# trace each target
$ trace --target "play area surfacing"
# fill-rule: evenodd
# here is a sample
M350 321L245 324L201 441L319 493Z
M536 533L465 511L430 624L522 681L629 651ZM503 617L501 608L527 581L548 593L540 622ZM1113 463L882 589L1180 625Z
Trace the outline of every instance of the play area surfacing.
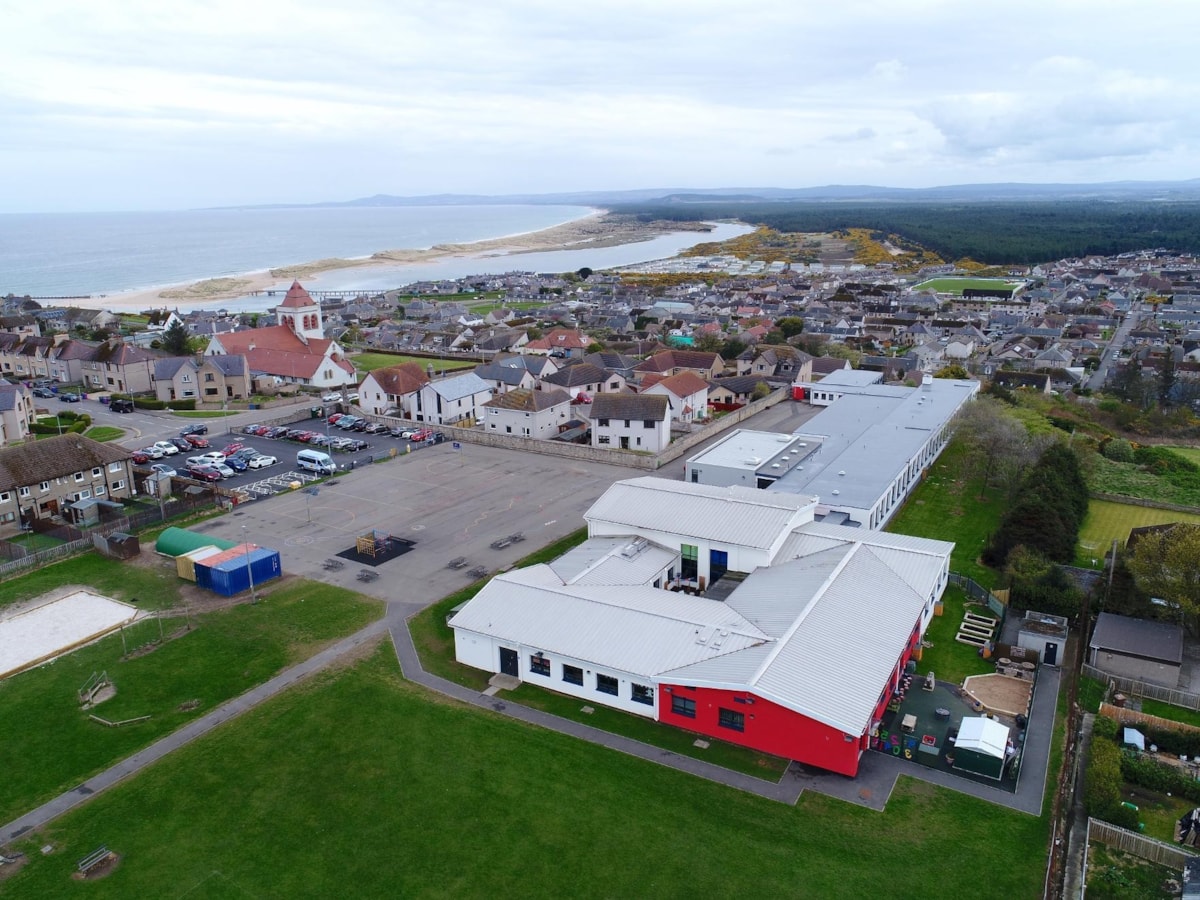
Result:
M0 621L0 678L12 675L88 643L118 629L137 618L139 612L135 606L84 590L76 590L59 597L47 595L31 607Z

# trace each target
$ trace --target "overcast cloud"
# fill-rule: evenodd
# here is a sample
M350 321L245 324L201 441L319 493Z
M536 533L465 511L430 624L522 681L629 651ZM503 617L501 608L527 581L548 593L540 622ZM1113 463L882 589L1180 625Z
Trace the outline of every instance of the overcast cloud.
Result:
M0 71L0 211L148 209L345 199L372 194L549 192L657 187L802 186L842 183L912 186L1001 181L1074 182L1197 177L1200 123L1194 41L1200 30L1200 4L1190 0L1127 2L918 0L742 3L670 0L496 0L492 3L234 0L0 1L5 39Z

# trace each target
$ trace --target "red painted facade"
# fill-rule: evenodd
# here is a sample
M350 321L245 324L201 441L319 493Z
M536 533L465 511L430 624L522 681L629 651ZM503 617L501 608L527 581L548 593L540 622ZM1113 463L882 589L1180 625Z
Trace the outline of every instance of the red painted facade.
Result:
M852 777L857 774L861 753L868 748L869 734L851 735L758 696L749 691L693 687L664 682L659 685L659 721L684 729ZM920 642L919 625L913 631L886 684L881 685L881 695L872 717L872 723L880 720L908 662ZM694 717L675 711L675 697L694 703ZM741 731L729 725L741 724ZM726 713L723 725L722 710Z

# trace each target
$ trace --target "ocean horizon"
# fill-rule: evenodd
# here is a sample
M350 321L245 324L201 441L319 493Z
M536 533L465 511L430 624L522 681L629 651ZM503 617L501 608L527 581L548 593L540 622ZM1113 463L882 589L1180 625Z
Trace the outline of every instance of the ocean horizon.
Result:
M380 250L425 249L439 244L468 243L538 231L592 215L593 208L576 206L484 206L472 206L192 210L169 212L0 214L0 296L91 297L184 284L210 278L231 277L330 258L366 258Z

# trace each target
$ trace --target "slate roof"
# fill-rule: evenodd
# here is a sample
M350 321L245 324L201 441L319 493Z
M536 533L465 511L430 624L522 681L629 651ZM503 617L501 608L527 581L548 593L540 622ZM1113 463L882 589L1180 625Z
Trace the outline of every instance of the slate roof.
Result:
M610 375L607 371L596 366L586 363L579 364L566 367L561 370L543 378L543 382L566 388L572 388L590 384L603 384Z
M472 371L464 374L430 383L431 389L445 400L452 401L464 398L478 393L491 392L492 388Z
M1175 624L1138 619L1101 611L1089 645L1091 649L1107 650L1151 660L1167 662L1177 665L1181 664L1183 652L1183 638L1181 628Z
M660 380L655 386L667 390L673 395L681 399L689 397L703 390L707 390L708 382L693 371L688 370Z
M487 407L532 412L536 412L566 403L570 403L572 397L564 391L557 389L546 391L539 391L528 389L518 389L498 395L483 405Z
M36 484L42 481L129 459L132 452L114 444L97 442L80 435L63 435L51 437L35 442L0 450L0 490L10 490Z
M601 393L596 395L591 405L590 416L594 420L602 418L663 421L669 415L669 398L665 395Z
M638 372L666 372L674 368L683 368L708 370L715 369L720 372L722 365L719 354L701 351L667 350L655 354L635 367Z

